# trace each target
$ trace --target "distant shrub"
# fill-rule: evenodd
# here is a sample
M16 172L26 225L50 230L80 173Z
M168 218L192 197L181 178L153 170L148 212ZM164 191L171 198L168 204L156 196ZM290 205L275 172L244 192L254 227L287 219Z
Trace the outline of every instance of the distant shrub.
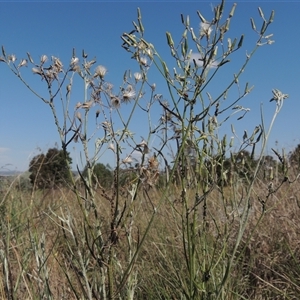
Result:
M97 163L93 168L92 177L92 183L95 184L99 183L101 187L105 187L107 188L112 186L113 182L113 173L109 164L105 165L101 163ZM87 168L85 168L83 172L83 177L87 177Z
M30 178L29 177L29 176L22 175L18 178L17 183L17 189L21 191L28 191L32 189L32 183Z
M66 185L70 180L70 169L69 165L71 164L72 160L70 156L69 152L56 149L58 148L50 148L46 154L40 154L34 157L31 161L29 165L29 172L31 172L29 177L31 184L35 187L40 189L57 187Z

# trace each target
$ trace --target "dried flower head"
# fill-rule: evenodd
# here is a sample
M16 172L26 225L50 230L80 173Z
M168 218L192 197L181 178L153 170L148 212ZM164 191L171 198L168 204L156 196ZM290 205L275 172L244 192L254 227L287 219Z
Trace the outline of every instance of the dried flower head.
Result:
M37 68L32 68L32 72L35 74L42 75L43 74L41 70Z
M113 143L110 143L108 149L113 150L111 151L115 152L115 147Z
M87 110L91 108L94 103L94 101L92 100L85 102L81 105L81 108L87 109Z
M104 86L106 90L108 93L112 91L113 88L113 84L108 82L105 82Z
M111 124L109 122L105 121L103 123L102 121L102 126L104 129L105 130L110 130L111 128Z
M131 164L133 162L133 158L132 160L131 156L127 156L126 158L121 161L125 164Z
M61 61L60 62L59 58L52 56L52 59L54 67L56 67L58 71L62 71L63 65Z
M81 113L78 111L77 110L76 116L79 121L82 122L82 120Z
M161 105L165 108L171 107L170 106L169 102L165 100L166 101L161 102Z
M70 64L71 66L75 66L79 61L79 58L77 57L72 57Z
M75 65L72 67L72 71L75 72L80 73L81 70L79 65Z
M151 170L157 169L159 164L157 159L156 155L153 156L148 159L148 160L149 169L153 169Z
M146 66L148 66L147 58L145 57L141 57L137 60L139 61L141 65Z
M141 147L143 148L143 152L144 154L148 154L149 152L149 148L147 143L144 139L140 144L137 144L138 149L139 148Z
M153 52L151 48L147 48L144 53L149 56L150 59L153 59Z
M87 61L89 62L84 63L84 67L87 71L88 70L90 69L92 65L96 63L96 60L94 59L91 61Z
M44 74L46 78L49 82L51 82L56 79L57 80L58 78L57 73L52 71L46 70L46 72Z
M138 72L136 72L135 74L134 72L134 77L136 82L140 81L142 78L142 74Z
M115 108L119 108L121 103L120 99L117 97L113 95L110 96L111 102L111 106Z
M10 61L14 63L17 59L16 55L12 54L8 56L8 60L10 63Z
M41 61L41 65L43 65L48 59L49 58L45 55L42 55L41 58L40 63Z
M27 59L22 59L19 64L18 67L19 68L27 65L28 62Z
M200 25L200 37L206 36L207 38L208 39L209 39L212 31L211 24L209 23L205 23L201 22Z
M71 91L72 87L72 84L71 83L67 85L66 88L67 92L67 96Z
M107 70L104 66L100 65L96 67L94 77L101 77L99 78L103 79L107 72Z
M122 91L123 101L123 102L127 103L130 102L131 99L135 97L136 93L134 90L134 88L130 85L128 85L128 87Z
M82 103L81 105L81 102L77 102L76 107L75 105L75 110L76 110L81 107Z
M289 97L289 95L288 94L284 94L280 91L278 89L274 89L272 90L273 96L273 97L270 101L270 102L274 100L277 102L281 102L285 99Z

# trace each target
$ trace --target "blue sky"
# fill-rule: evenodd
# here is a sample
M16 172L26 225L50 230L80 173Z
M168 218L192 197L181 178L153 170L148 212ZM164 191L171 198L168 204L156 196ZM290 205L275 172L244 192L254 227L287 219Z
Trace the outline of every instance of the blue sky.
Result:
M175 41L179 41L184 28L181 23L180 14L189 15L194 28L199 28L199 19L196 12L198 9L208 20L212 17L211 6L219 3L215 1L141 1L81 2L77 1L53 2L48 1L30 2L21 1L0 2L0 44L4 46L8 54L15 54L18 59L26 58L26 52L30 52L31 56L38 61L43 54L59 57L64 64L69 63L73 48L77 49L78 57L84 48L90 58L97 57L97 63L108 68L108 80L118 87L122 82L124 71L131 68L132 72L138 71L138 65L122 47L121 34L133 30L132 22L137 20L137 6L141 9L145 31L145 38L154 45L156 49L172 68L176 64L170 57L165 35L166 31L171 32ZM215 84L218 89L230 77L239 70L247 52L252 50L257 37L251 28L250 17L254 18L257 24L261 24L257 8L260 5L267 19L272 9L275 9L275 18L267 33L273 33L274 44L261 47L254 56L241 79L242 87L245 82L255 86L253 92L240 103L244 106L250 108L251 112L240 122L236 123L237 131L246 129L250 132L260 121L260 107L262 102L266 125L270 120L275 109L275 103L269 103L272 89L277 88L291 96L286 101L273 129L268 148L275 147L275 141L278 141L278 148L285 148L287 152L300 143L299 93L297 89L298 85L300 65L299 53L300 43L298 36L298 17L300 10L300 1L236 1L237 6L228 37L235 38L245 33L245 41L243 47L233 58ZM33 156L54 146L59 140L49 107L31 93L9 70L5 64L0 63L0 100L2 104L0 111L0 168L23 171L27 169L30 161ZM148 135L145 116L137 116L130 128L135 133L137 142ZM162 79L155 70L150 70L149 79L156 83L158 93L162 94L168 100L168 92ZM41 92L45 87L38 78L32 75L29 67L22 70L23 76ZM75 102L80 101L83 92L80 84L71 94ZM78 145L71 144L74 165L80 161ZM112 164L111 157L105 155L100 158L100 162ZM158 122L161 112L157 109L152 117L153 123ZM226 1L226 11L230 11L233 1ZM124 114L128 113L130 107L124 107ZM225 129L230 131L230 122ZM102 134L98 131L95 136Z

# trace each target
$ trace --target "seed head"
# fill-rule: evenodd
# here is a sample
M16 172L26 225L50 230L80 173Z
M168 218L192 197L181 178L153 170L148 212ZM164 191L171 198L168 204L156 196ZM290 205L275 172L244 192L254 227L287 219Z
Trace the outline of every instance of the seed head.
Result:
M32 68L32 72L35 74L42 75L42 71L40 69L36 68Z
M289 97L289 95L288 94L284 94L280 91L278 89L274 89L272 90L273 96L273 97L270 101L270 102L274 100L277 102L281 102L285 99Z
M111 151L115 152L115 148L113 143L110 143L108 149L113 150Z
M141 65L146 66L148 66L147 59L146 57L141 57L137 60L139 61Z
M131 99L135 97L136 93L131 85L130 85L124 90L123 90L122 94L123 98L123 102L127 103L130 102Z
M126 158L121 161L125 164L131 164L133 161L131 157L132 156L127 156Z
M149 148L146 141L144 140L139 144L137 144L137 147L142 147L143 148L143 152L144 154L148 154L149 152Z
M79 58L77 57L72 57L70 64L71 66L75 66L79 61Z
M85 63L84 62L84 67L87 71L88 70L90 69L92 65L96 63L96 59L91 60L93 61L89 61Z
M81 102L77 102L76 107L75 105L75 110L81 107L82 103L81 105Z
M87 109L87 110L91 108L91 107L94 103L94 101L92 100L85 102L81 105L81 108Z
M41 60L41 65L43 65L48 59L49 58L45 55L43 55L42 54L41 58L40 62Z
M27 59L22 59L19 64L18 67L19 68L27 65L28 62Z
M96 67L94 77L95 77L99 76L101 80L102 79L103 79L107 72L107 70L104 66L100 65Z
M208 39L209 39L212 31L211 25L212 24L208 23L201 22L200 25L200 37L206 36L207 38Z
M110 96L111 100L111 103L112 107L117 108L119 108L121 103L120 99L117 97L113 95Z
M55 68L56 66L57 71L60 72L62 71L63 65L61 61L60 62L59 58L57 58L53 56L52 55L52 59L54 66Z
M8 56L8 60L10 63L10 61L14 63L17 59L16 57L17 56L13 54Z
M153 156L148 159L149 168L152 169L157 169L159 164L157 159L156 155Z
M66 86L67 91L67 95L71 92L72 84L71 83Z
M105 85L104 85L107 92L111 92L111 91L113 88L113 84L109 83L110 82L105 82Z
M134 72L134 77L136 82L140 81L142 78L142 74L138 72L136 72L135 74Z
M82 120L81 113L78 111L77 110L76 116L79 121L82 122Z
M75 65L72 67L72 71L75 72L80 73L80 66L79 65Z

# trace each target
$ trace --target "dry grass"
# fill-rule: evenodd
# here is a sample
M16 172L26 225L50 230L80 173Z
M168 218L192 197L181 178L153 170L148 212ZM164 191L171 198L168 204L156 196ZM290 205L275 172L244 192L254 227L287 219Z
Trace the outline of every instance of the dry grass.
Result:
M1 244L2 258L6 256L9 272L5 274L5 260L1 259L3 272L0 288L0 298L7 298L9 287L12 299L34 299L39 296L51 295L51 299L75 299L80 295L85 298L85 288L78 277L83 276L78 261L73 259L79 247L82 254L89 252L84 235L88 233L84 219L72 192L66 189L52 191L45 194L38 192L33 194L12 188L1 208ZM221 298L226 299L289 299L296 299L300 292L299 276L300 272L300 250L299 243L300 227L299 206L297 200L299 193L296 185L290 186L287 182L278 192L270 197L265 205L265 211L262 218L262 203L257 200L258 196L262 198L266 195L262 184L253 191L258 191L253 199L250 218L224 293ZM180 197L173 193L168 195L157 213L156 219L142 248L134 269L136 281L135 299L187 299L186 289L188 284L186 280L188 270L185 251L183 246L186 242ZM225 197L215 190L207 199L206 220L203 222L203 207L197 212L199 220L194 243L198 259L203 262L198 275L202 277L203 299L214 299L204 292L215 288L234 245L239 219L238 213L227 206L227 218L220 202ZM153 189L146 193L140 192L131 207L133 222L131 229L132 243L137 245L146 228L160 195L160 191ZM117 229L118 241L114 247L115 257L121 265L113 271L123 273L127 264L128 252L133 248L128 245L128 223L125 218L124 224ZM96 218L101 221L103 234L109 234L110 209L107 200L98 192L96 198L98 215L90 214L89 219L90 226L96 225ZM86 264L89 278L101 280L99 272L100 264L91 258ZM65 226L54 215L71 218L76 238L76 244ZM229 202L232 188L227 187L225 199ZM190 190L187 194L193 202L194 191ZM123 206L129 199L122 196ZM93 298L98 299L95 288ZM120 278L114 273L116 282Z

